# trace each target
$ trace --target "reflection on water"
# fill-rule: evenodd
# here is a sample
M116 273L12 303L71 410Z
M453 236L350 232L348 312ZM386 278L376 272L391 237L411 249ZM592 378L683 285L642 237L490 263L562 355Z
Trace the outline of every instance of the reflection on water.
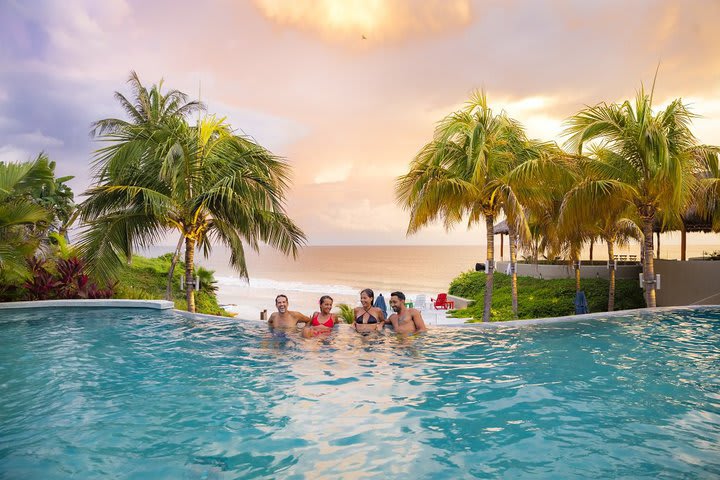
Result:
M390 332L363 337L344 324L327 336L305 339L298 333L270 332L263 324L241 323L229 319L191 320L169 313L96 309L19 311L0 318L0 382L3 404L0 416L0 470L18 478L65 478L71 475L152 478L340 477L344 478L579 477L666 476L670 478L719 476L720 466L716 445L720 439L720 311L703 311L498 330L436 329L420 336L400 337Z

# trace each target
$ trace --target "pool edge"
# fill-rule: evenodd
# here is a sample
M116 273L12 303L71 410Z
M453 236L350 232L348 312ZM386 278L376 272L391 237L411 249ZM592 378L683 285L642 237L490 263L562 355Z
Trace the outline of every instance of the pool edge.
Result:
M494 322L461 323L449 325L443 325L443 327L480 328L495 329L493 328L518 327L536 325L594 320L618 317L623 317L635 314L647 314L660 312L677 311L697 310L720 309L720 305L688 305L684 306L672 306L621 310L610 312L603 312L555 317Z
M128 308L164 310L170 309L187 318L223 319L258 324L265 323L265 321L188 312L183 310L174 309L173 302L162 300L97 299L75 299L73 300L50 300L10 302L0 303L0 310L64 307L111 308ZM604 319L616 317L622 317L635 314L646 314L660 312L716 309L720 309L720 305L689 305L685 306L673 306L624 310L557 317L553 317L495 322L460 323L463 319L458 319L458 323L434 325L430 329L447 328L476 328L483 329L516 328L538 325Z
M0 303L0 310L5 309L25 309L42 308L65 307L73 307L96 308L100 307L109 308L139 308L160 310L164 310L174 308L173 302L162 300L141 300L119 299L70 299L66 300L46 300L30 301L4 302Z

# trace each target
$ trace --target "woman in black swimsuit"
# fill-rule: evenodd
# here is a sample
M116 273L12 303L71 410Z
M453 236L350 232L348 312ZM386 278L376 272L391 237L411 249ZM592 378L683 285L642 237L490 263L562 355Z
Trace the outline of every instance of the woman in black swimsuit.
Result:
M366 333L376 331L381 331L384 325L385 319L383 312L378 307L373 307L374 293L372 289L363 289L360 294L361 306L354 309L354 313L355 319L352 325L358 333Z

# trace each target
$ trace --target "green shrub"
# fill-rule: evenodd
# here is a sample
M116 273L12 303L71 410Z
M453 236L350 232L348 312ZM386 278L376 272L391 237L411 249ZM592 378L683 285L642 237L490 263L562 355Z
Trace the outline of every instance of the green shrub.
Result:
M354 322L354 309L350 306L346 304L342 303L337 305L340 311L337 317L342 320L346 323L350 324Z
M143 299L165 299L167 276L171 263L172 254L166 254L156 258L148 258L140 256L133 256L131 264L124 266L119 275L114 298ZM220 307L215 293L217 289L213 271L208 270L197 266L196 271L201 280L201 290L195 292L196 310L199 313L227 316L234 316ZM180 277L184 275L184 262L178 262L173 273L172 292L175 307L182 310L187 310L185 291L180 289Z
M540 279L518 276L518 317L522 319L564 316L574 314L575 279ZM482 319L483 299L486 275L482 272L469 271L461 274L452 281L449 290L450 294L474 300L467 308L454 311L452 315L457 318L465 318ZM496 272L494 278L493 300L491 312L491 321L513 320L512 307L511 276ZM644 307L643 293L636 280L616 280L615 310L620 310ZM609 280L597 279L582 279L581 288L586 295L590 312L599 312L606 311L607 307Z

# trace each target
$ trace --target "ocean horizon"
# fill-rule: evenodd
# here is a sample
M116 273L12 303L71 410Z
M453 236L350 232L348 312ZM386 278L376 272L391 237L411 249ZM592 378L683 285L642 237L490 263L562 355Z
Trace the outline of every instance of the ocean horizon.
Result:
M196 255L197 264L214 271L218 289L218 300L230 311L245 319L259 319L261 310L274 311L274 298L281 293L289 297L291 309L310 314L316 310L319 297L326 294L333 297L335 304L346 303L353 306L357 304L361 288L370 288L387 298L392 291L403 291L410 300L422 293L429 298L447 291L451 280L462 272L474 270L476 263L485 263L486 245L479 244L475 246L461 245L411 245L407 246L389 245L361 245L305 246L295 259L285 256L268 247L262 247L259 252L246 251L249 279L242 279L228 264L229 252L222 246L214 247L208 260L201 255ZM689 244L687 250L688 258L699 257L720 249L719 243ZM669 242L661 243L660 259L680 258L680 246ZM159 245L140 253L146 255L155 256L172 251L174 247ZM607 260L607 250L605 244L596 244L592 255L595 260ZM616 254L639 254L639 244L616 248ZM496 260L509 260L507 241L500 258L500 242L495 243ZM584 259L590 258L587 247L582 255Z

